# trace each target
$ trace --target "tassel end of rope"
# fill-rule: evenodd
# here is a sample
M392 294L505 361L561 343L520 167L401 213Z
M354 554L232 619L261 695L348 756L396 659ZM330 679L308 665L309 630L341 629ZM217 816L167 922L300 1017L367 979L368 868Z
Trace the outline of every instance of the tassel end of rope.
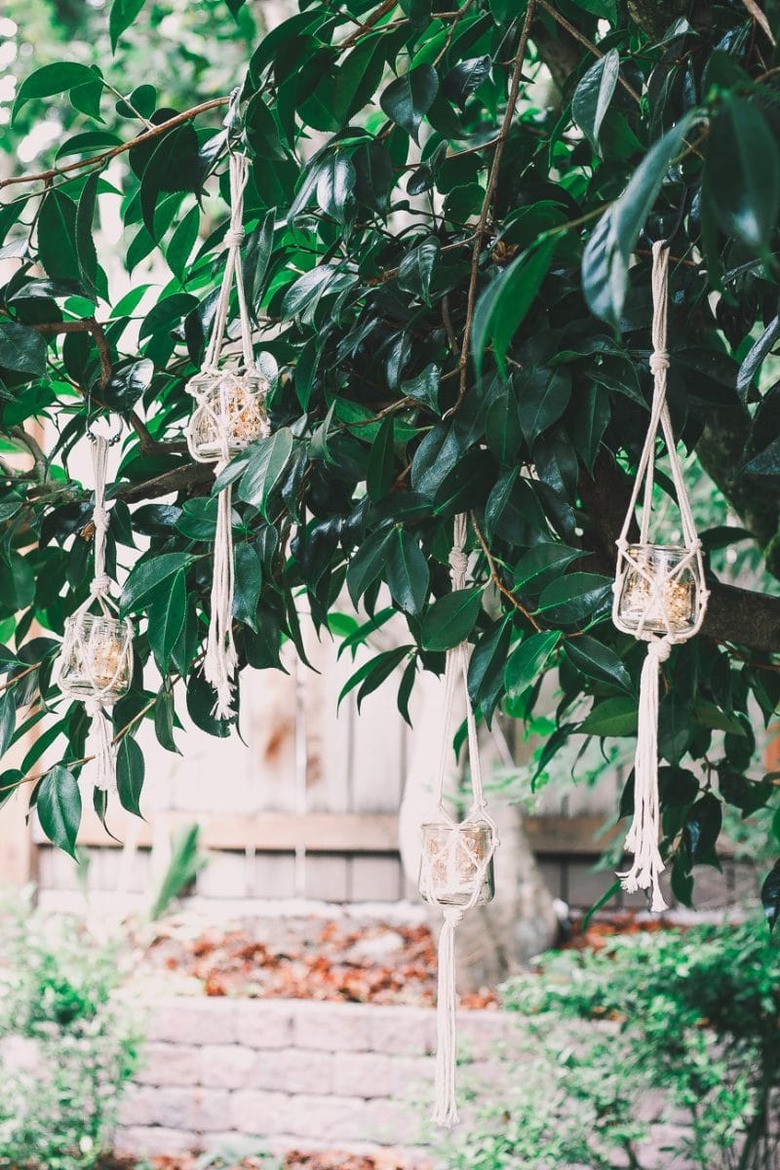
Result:
M463 916L462 907L447 907L444 911L444 921L439 939L438 958L436 1092L432 1119L439 1127L450 1128L459 1122L456 1094L456 989L455 966L455 931Z
M113 793L117 793L116 760L113 745L113 727L110 715L106 707L98 701L92 701L87 704L87 712L92 720L92 734L94 742L94 754L97 774L93 785L100 790Z

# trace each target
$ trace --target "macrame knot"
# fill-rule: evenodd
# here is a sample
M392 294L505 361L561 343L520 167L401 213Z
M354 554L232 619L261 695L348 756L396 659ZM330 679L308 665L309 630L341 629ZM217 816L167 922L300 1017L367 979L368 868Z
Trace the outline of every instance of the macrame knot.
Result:
M225 243L230 248L236 248L241 246L246 238L246 234L243 227L230 227L225 234Z
M94 506L92 520L96 530L107 530L109 523L109 513L102 503L97 502Z
M90 585L90 594L94 597L99 597L108 593L111 585L111 579L105 574L101 574L94 578Z
M668 351L664 350L656 350L650 355L649 364L650 371L655 375L670 368L670 359Z
M659 666L668 660L671 654L672 644L667 637L655 639L649 642L647 652L649 657L654 658Z
M85 709L87 714L91 719L98 715L105 713L105 705L102 699L98 697L90 697L85 702Z

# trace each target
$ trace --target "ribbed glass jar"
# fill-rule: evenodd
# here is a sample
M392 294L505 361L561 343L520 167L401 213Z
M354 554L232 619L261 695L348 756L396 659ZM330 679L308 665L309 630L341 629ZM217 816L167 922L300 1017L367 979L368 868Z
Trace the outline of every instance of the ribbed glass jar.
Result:
M628 547L629 564L626 570L619 600L618 613L623 624L630 629L662 634L679 634L695 626L698 611L698 589L692 563L683 564L690 556L690 550L683 547L646 544L633 544Z
M129 689L132 671L132 631L126 623L107 615L83 613L74 615L66 620L64 637L60 656L59 687L64 694L79 698L98 698L112 702L124 695Z
M422 828L422 848L418 888L421 897L431 904L460 906L485 904L491 901L495 891L493 857L496 843L493 827L485 822L468 822L456 824L443 821L423 823ZM472 901L477 884L479 888L476 900Z
M229 371L216 374L202 374L191 380L188 388L199 399L188 428L188 440L192 456L201 462L220 461L225 455L233 456L258 439L269 436L270 430L265 403L269 383L258 370L239 374Z

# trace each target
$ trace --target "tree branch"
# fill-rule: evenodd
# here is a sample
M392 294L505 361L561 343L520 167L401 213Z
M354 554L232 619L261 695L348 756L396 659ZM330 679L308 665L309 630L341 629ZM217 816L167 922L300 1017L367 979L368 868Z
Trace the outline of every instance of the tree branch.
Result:
M100 388L104 389L112 377L113 371L110 348L102 324L97 321L95 317L89 317L70 321L37 323L30 326L34 331L45 336L86 332L92 336L99 355L101 370Z
M227 105L231 99L226 96L208 101L181 113L126 142L117 145L88 158L77 160L62 167L56 167L45 171L29 174L9 177L0 181L0 190L13 185L41 182L50 183L53 179L96 166L102 166L111 159L146 141L158 136L206 111Z
M768 655L780 652L780 598L724 584L710 574L707 581L711 591L702 632L716 641L734 643ZM594 568L607 575L614 575L616 558L615 544L621 529L630 496L630 481L608 455L601 455L596 462L593 479L583 473L580 480L580 496L590 522L585 531L583 544L591 552Z
M111 493L110 498L120 499L127 503L134 503L157 498L191 488L204 486L215 478L212 464L186 463L147 481L122 487Z
M509 85L506 108L501 128L496 141L495 151L475 233L467 298L466 315L460 357L460 374L458 394L455 403L445 414L444 419L457 412L466 394L468 378L468 363L479 270L480 255L487 230L487 223L497 184L500 167L506 142L514 116L524 60L538 0L528 0L528 4Z

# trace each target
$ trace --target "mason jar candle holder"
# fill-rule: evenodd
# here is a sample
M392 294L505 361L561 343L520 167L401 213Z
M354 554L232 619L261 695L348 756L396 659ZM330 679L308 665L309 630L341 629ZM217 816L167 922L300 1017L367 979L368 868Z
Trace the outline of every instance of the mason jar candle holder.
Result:
M444 821L423 823L422 828L422 848L418 889L423 900L436 905L455 906L482 905L493 900L495 890L493 857L496 845L494 828L486 822L468 822L456 824ZM479 891L474 901L474 893L477 886Z
M695 626L698 609L698 587L689 550L683 547L645 544L628 545L627 564L618 606L618 612L621 622L630 629L663 634L679 634Z
M244 449L257 439L267 437L270 431L265 402L269 387L267 380L257 369L240 374L231 371L209 372L198 375L190 381L188 389L195 395L198 401L188 427L188 441L193 458L202 462L219 461L226 454L231 457Z
M112 702L122 697L129 689L132 670L132 629L127 623L107 615L82 613L67 618L60 659L59 688L64 694L81 699L98 698Z

